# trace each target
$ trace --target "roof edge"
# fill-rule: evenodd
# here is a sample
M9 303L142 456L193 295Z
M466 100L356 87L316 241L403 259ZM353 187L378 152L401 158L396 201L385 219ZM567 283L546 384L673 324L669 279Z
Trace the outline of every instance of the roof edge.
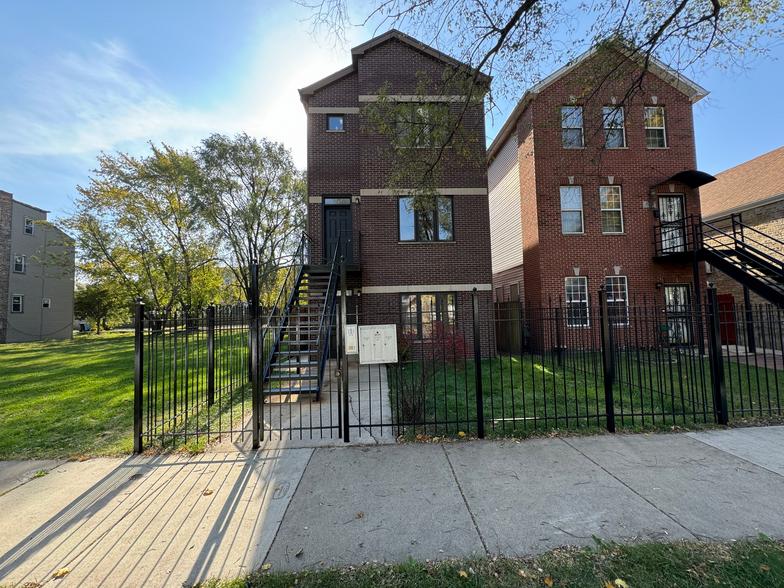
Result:
M18 200L14 198L12 198L12 202L22 205L34 210L47 214L47 215L51 213L51 211L40 208L26 203Z
M779 201L784 201L784 192L776 195L767 197L750 203L746 203L730 208L703 216L703 220L708 221L734 214L775 203Z
M352 64L306 87L299 89L300 99L304 106L307 107L306 97L312 96L318 90L354 72L355 68L355 64Z

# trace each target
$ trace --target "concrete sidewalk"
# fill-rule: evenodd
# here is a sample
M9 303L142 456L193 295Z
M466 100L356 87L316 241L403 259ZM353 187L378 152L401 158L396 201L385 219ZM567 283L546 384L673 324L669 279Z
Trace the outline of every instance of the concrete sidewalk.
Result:
M651 540L727 540L759 537L759 533L784 539L784 426L682 434L574 437L521 441L272 449L249 453L213 453L190 458L172 456L101 459L55 465L48 475L19 484L23 473L47 469L38 462L0 462L0 488L9 489L0 500L0 584L49 583L55 570L68 566L70 573L57 586L180 586L213 577L234 577L270 563L272 570L296 570L375 562L390 562L501 554L511 556L537 554L561 545L592 545L593 537L627 543Z

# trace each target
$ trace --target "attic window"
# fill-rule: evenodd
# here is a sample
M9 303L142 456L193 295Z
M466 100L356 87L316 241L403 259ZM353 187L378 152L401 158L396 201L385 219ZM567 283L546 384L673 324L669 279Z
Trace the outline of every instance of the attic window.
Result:
M337 132L344 131L344 115L339 115L327 115L327 130L330 131Z

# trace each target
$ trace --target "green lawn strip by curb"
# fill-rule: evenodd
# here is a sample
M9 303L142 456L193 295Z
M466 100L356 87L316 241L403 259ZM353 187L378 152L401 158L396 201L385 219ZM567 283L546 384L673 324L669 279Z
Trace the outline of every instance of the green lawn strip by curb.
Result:
M597 547L587 549L565 548L555 550L534 558L503 558L455 560L433 563L410 562L396 565L374 564L354 567L319 569L297 573L276 572L272 569L253 573L244 578L229 580L213 580L197 585L202 588L301 587L335 587L408 586L421 587L466 586L491 588L505 586L535 587L544 586L578 586L600 588L657 588L672 587L683 588L712 586L757 587L784 586L784 541L771 541L762 535L760 540L728 543L647 543L630 546L598 542Z

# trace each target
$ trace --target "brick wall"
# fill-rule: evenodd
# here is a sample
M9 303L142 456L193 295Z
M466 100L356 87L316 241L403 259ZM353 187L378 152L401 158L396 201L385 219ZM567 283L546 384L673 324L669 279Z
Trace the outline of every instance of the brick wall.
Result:
M654 217L652 203L658 201L658 194L683 194L686 214L700 215L699 193L679 183L661 182L676 173L696 168L692 107L688 97L654 75L648 73L641 79L639 92L623 103L627 89L637 78L639 71L628 71L611 79L583 98L587 80L594 80L596 64L591 58L544 89L522 114L518 122L523 223L525 294L534 306L565 295L564 278L575 275L575 267L587 280L589 292L596 293L606 276L620 275L627 276L629 293L656 294L656 282L694 284L692 264L654 264L653 230L658 221ZM579 185L582 190L584 235L563 235L561 226L560 186ZM621 186L623 234L607 235L602 233L599 186ZM624 106L626 149L604 149L602 107L612 105L614 99ZM582 106L585 148L567 149L563 147L560 121L561 106ZM649 150L646 146L643 107L664 106L667 148Z

